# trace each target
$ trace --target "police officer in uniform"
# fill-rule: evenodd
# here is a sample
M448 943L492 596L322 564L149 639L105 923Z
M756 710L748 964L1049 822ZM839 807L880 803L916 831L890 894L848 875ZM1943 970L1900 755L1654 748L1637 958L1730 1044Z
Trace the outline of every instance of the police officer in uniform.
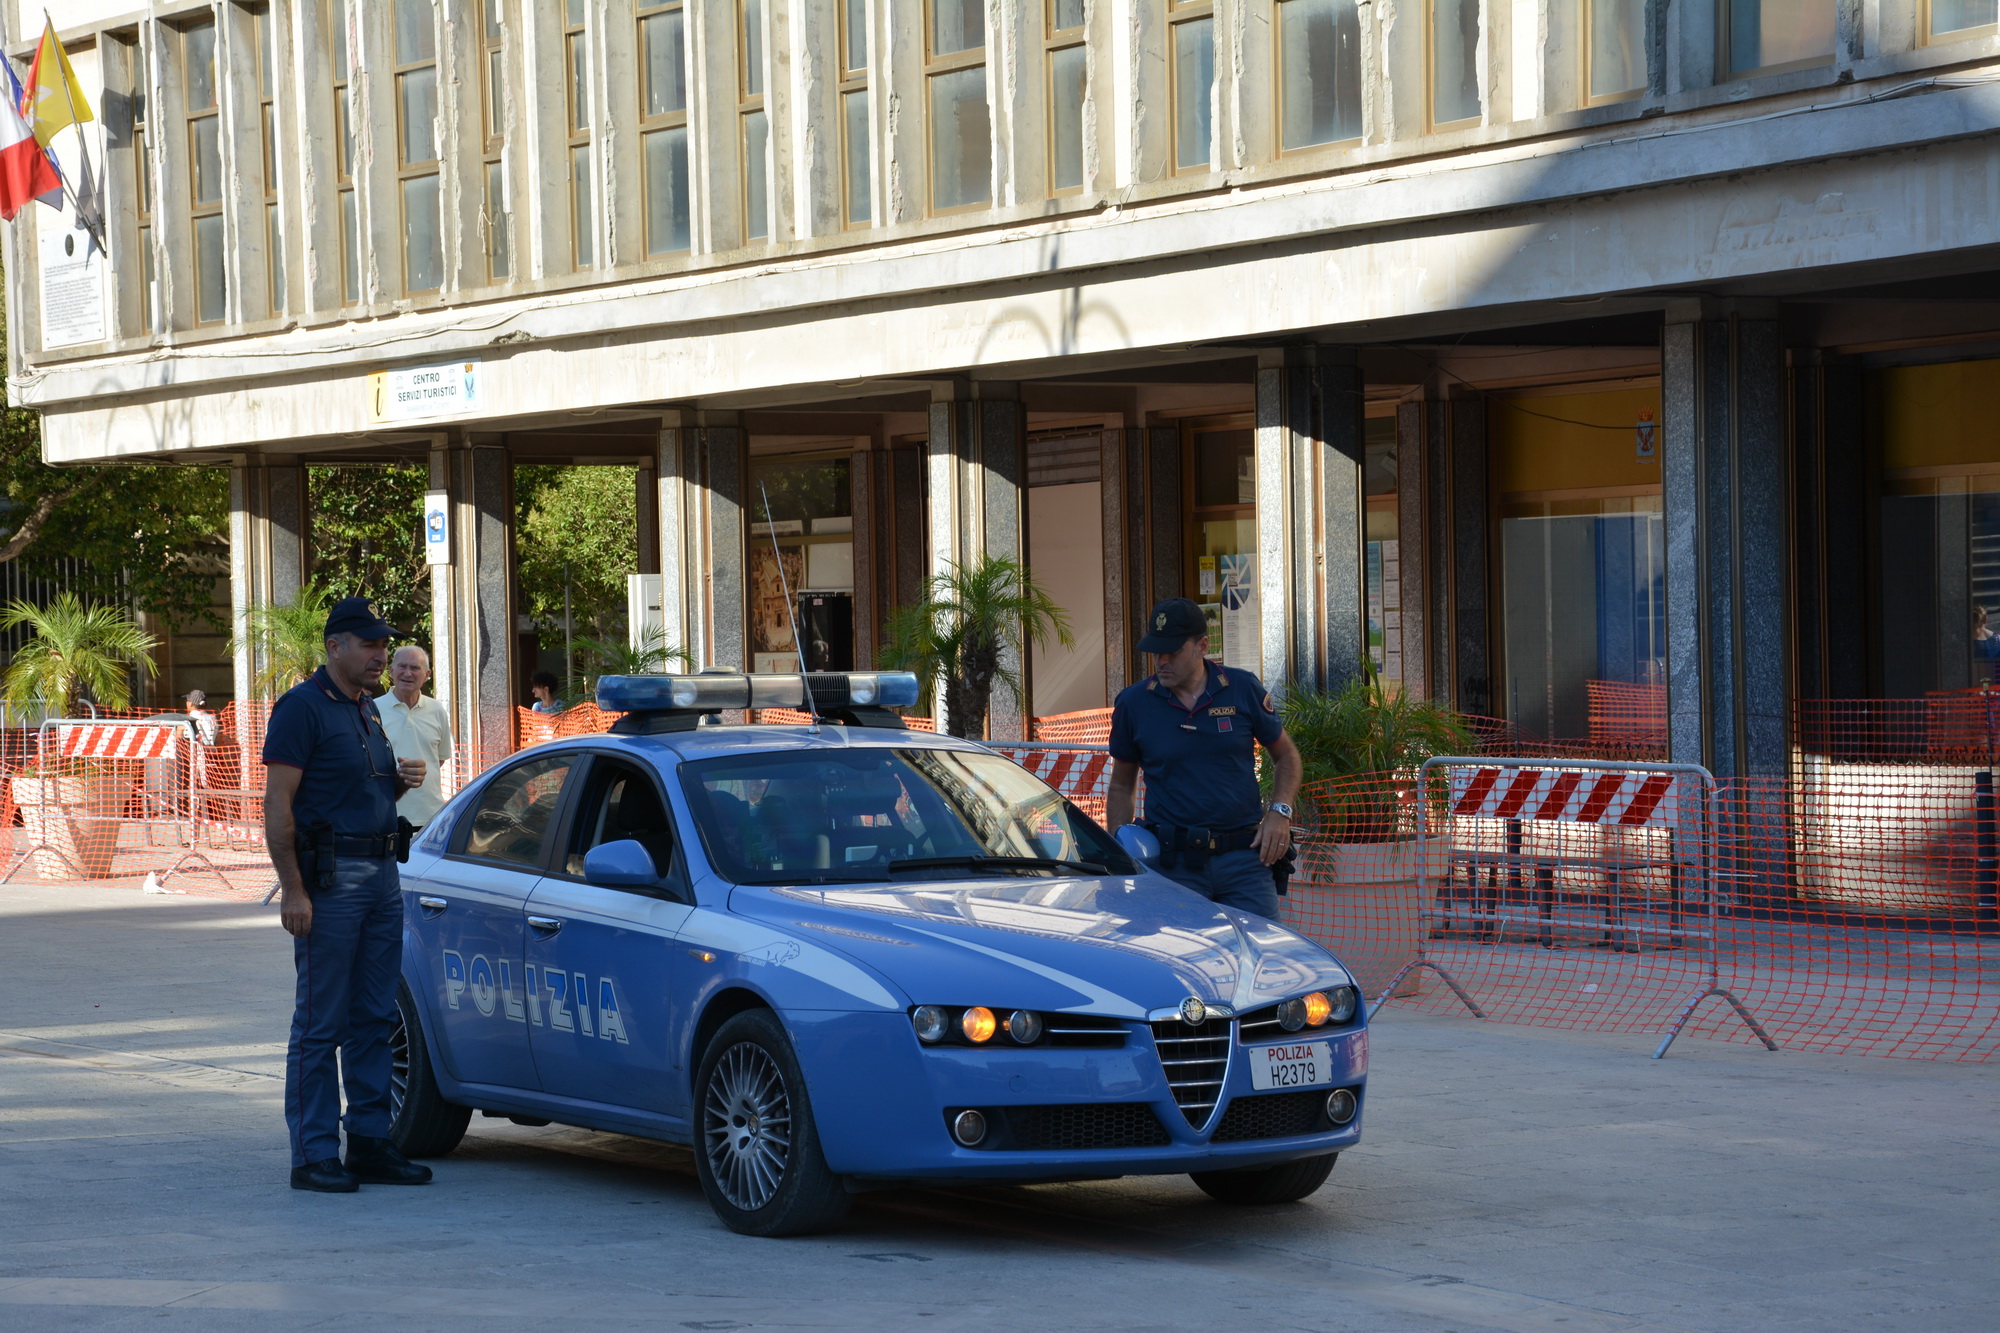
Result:
M1113 761L1107 803L1107 821L1114 830L1131 820L1138 774L1146 775L1147 826L1160 840L1162 852L1159 870L1214 902L1274 919L1279 915L1273 867L1290 850L1293 807L1302 772L1300 754L1278 720L1275 701L1251 673L1208 660L1207 624L1199 605L1179 597L1155 605L1138 649L1153 658L1156 674L1121 691L1115 701L1108 749ZM1274 799L1264 807L1255 773L1255 746L1264 745L1274 765Z
M324 629L325 665L277 700L262 749L267 776L264 810L266 841L281 885L281 923L294 938L296 997L286 1068L285 1111L290 1136L293 1189L352 1193L361 1183L424 1184L432 1171L409 1161L391 1144L391 1045L404 916L398 874L398 797L422 783L426 765L419 759L396 760L367 688L382 677L389 639L407 637L384 622L365 598L349 596L333 605ZM341 1160L341 1083L345 1082L347 1155Z

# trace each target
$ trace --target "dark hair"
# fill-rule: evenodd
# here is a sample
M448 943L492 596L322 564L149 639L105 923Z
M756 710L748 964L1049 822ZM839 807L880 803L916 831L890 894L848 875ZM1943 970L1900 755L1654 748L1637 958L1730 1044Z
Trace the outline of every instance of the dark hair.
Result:
M555 674L545 670L533 672L529 679L531 687L546 687L553 692L559 687L559 681Z

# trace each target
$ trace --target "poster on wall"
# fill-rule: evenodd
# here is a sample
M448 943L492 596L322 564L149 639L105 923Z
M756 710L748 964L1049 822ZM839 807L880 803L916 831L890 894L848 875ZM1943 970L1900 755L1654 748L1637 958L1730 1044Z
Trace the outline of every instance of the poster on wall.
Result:
M764 661L767 654L794 654L796 649L786 588L797 589L802 586L804 571L803 551L798 547L780 548L784 563L782 580L776 555L771 548L753 546L751 550L749 587L751 651L754 664Z
M1220 555L1219 564L1223 631L1227 654L1224 662L1262 676L1261 635L1255 555L1247 554Z
M1209 657L1219 661L1226 661L1227 648L1222 615L1222 607L1220 602L1207 602L1200 604L1205 622L1205 631L1209 641Z

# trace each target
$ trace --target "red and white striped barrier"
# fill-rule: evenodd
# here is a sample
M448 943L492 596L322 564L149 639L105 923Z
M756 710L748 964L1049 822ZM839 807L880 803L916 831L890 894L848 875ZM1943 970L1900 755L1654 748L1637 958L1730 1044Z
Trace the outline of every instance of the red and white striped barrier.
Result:
M1102 799L1108 784L1111 760L1108 753L1060 749L1027 748L996 744L988 747L1018 763L1071 801Z
M1631 828L1671 828L1680 824L1679 777L1675 773L1654 771L1599 771L1521 767L1481 766L1450 770L1451 814L1462 817L1553 821Z
M179 738L190 729L191 724L183 717L164 721L122 721L65 725L58 729L61 753L67 757L109 760L151 760L173 756Z

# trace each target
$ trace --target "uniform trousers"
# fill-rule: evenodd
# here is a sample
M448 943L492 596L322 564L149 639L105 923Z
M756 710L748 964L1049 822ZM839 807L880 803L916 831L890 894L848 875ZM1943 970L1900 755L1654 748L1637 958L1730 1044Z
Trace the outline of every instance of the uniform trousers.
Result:
M346 1094L345 1129L350 1136L387 1137L391 1124L391 1036L395 1023L404 913L395 858L337 857L330 887L312 889L313 923L307 936L294 939L297 986L286 1068L285 1109L294 1167L341 1156L341 1090Z
M1162 870L1168 877L1214 902L1276 920L1280 914L1272 869L1261 862L1255 849L1243 849L1210 855L1201 870L1190 869L1184 852L1172 868Z

